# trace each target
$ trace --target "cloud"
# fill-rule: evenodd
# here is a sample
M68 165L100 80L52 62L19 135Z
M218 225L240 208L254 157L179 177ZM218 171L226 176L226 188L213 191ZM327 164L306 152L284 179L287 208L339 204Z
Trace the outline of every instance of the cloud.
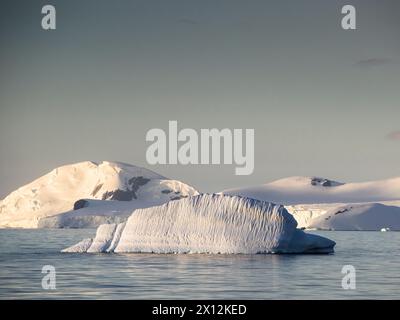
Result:
M388 134L386 137L390 140L396 141L400 141L400 129L399 131L395 131Z
M390 59L382 58L369 58L371 59L367 59L361 60L359 61L354 64L356 67L363 68L371 68L371 67L387 65L387 64L391 63L391 61Z

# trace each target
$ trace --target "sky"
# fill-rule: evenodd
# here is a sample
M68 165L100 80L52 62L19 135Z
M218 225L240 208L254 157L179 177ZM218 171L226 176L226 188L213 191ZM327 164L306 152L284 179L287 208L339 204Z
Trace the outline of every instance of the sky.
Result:
M395 0L331 1L202 0L82 1L36 1L2 0L0 17L0 199L21 186L61 165L88 160L120 161L148 168L168 177L181 180L205 192L214 192L229 188L254 185L289 176L319 176L345 182L383 179L400 175L400 2ZM145 139L147 131L153 128L168 129L168 120L177 120L179 128L251 128L255 130L255 166L253 174L245 176L234 175L236 165L148 165L145 154L149 144ZM357 30L341 29L341 7L346 4L354 4L357 14ZM41 7L50 3L56 7L56 30L42 30L41 25Z

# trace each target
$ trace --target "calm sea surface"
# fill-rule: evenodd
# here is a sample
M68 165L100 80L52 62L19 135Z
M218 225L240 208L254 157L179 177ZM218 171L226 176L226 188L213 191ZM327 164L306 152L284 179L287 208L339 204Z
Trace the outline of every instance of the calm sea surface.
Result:
M60 250L94 234L96 230L69 229L15 230L1 229L0 234L0 299L135 299L314 299L358 299L362 298L400 299L400 232L313 232L329 238L337 242L335 254L329 255L198 255L114 254L61 254ZM43 274L41 273L43 265L53 265L56 271L56 290L44 290L41 285ZM356 270L356 290L346 290L342 289L342 269L343 265L353 265Z

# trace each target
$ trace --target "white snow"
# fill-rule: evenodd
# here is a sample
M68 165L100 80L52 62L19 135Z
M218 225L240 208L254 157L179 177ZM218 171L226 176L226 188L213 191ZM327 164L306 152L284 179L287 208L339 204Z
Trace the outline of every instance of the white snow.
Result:
M260 253L332 253L335 242L319 236L307 234L296 228L297 224L295 220L282 206L262 201L235 196L213 195L204 194L166 203L160 206L135 210L129 218L126 223L103 225L99 227L95 238L86 252L111 252L184 253L243 253L247 254ZM64 252L82 252L82 243L64 250Z
M322 178L310 177L291 177L258 186L233 189L222 191L222 194L239 195L286 205L307 204L349 203L375 202L400 200L400 177L384 180L359 183L341 183Z
M58 168L48 174L13 192L0 203L0 227L47 228L92 228L100 225L125 222L134 210L161 205L167 202L199 194L193 187L176 180L171 180L146 169L122 163L105 161L99 164L87 161ZM376 230L391 228L392 220L390 225L384 225L383 211L387 216L387 211L374 205L378 203L390 207L400 207L400 177L385 180L360 183L342 183L323 178L309 177L290 177L259 186L226 190L219 193L226 195L237 195L264 201L282 204L296 220L299 228L308 229L319 227L327 229L336 228L321 223L328 213L340 210L343 206L351 205L355 208L364 205L370 205L374 208L366 211L370 214L359 214L357 228L351 220L344 220L340 223L351 223L346 227L350 230L361 230L361 225ZM362 224L360 219L368 219Z
M314 219L324 214L333 208L343 205L344 204L300 204L298 205L286 205L285 207L288 212L293 215L297 222L299 228L307 228Z
M342 183L323 178L309 177L292 177L279 180L259 186L226 190L221 192L222 194L241 195L261 200L274 202L284 204L288 212L292 214L298 223L298 227L309 229L315 228L314 221L330 212L336 211L347 204L353 205L353 207L360 206L364 204L373 205L377 203L387 206L391 206L400 207L400 177L385 180L360 183ZM382 211L374 209L374 219L368 218L368 223L359 225L366 225L374 230L379 230L381 225L381 218L379 214ZM349 225L349 230L361 230ZM367 215L362 215L357 219L366 219Z
M340 210L340 208L346 205L351 205L355 207L362 205L372 205L377 203L371 202L367 202L365 203L353 203L349 204L343 203L313 204L309 204L289 205L285 206L289 213L292 214L298 223L298 228L312 229L311 225L315 219L331 211ZM387 206L400 207L400 201L381 201L380 204ZM378 212L376 218L376 229L380 224L380 217Z
M142 168L122 163L105 161L99 164L87 161L60 167L13 192L0 202L0 227L11 227L34 228L41 226L47 226L68 227L70 222L75 226L96 226L105 222L119 221L118 213L128 214L136 208L162 204L170 200L198 194L195 189L179 181L171 180L149 170ZM132 200L130 201L117 201L125 204L119 204L115 201L109 204L105 201L89 204L89 208L85 208L71 212L75 202L81 199L115 200ZM60 217L55 217L64 212L68 213ZM94 206L99 205L96 214Z
M383 229L400 231L400 207L389 206L376 203L370 204L351 204L331 209L326 213L312 220L308 228L328 230L355 230L378 231Z
M73 210L52 216L41 218L36 226L39 228L97 228L99 225L109 223L120 223L126 221L127 219L133 211L138 208L145 208L164 203L166 201L146 201L142 200L128 201L100 200L84 200L87 201L87 206L78 210Z

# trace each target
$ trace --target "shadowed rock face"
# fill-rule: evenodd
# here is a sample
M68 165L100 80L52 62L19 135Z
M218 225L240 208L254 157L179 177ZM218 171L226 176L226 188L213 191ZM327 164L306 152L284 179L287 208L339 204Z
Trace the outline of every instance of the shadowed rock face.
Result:
M104 184L98 184L94 189L91 195L94 196L96 195L99 190L100 190L103 185Z
M137 197L136 193L139 189L142 186L148 183L151 180L140 176L138 177L134 177L128 180L128 186L127 190L123 190L119 189L112 191L105 192L102 197L102 200L109 200L126 201L130 201L133 199L137 199Z
M322 178L317 177L313 177L311 181L311 185L315 186L319 185L325 187L330 187L342 185L343 184L335 181L334 181Z
M74 203L73 210L78 210L89 206L89 202L88 201L84 199L81 199L79 200Z
M188 197L186 196L178 195L180 196L175 196L171 198L171 201L175 200L179 200Z

